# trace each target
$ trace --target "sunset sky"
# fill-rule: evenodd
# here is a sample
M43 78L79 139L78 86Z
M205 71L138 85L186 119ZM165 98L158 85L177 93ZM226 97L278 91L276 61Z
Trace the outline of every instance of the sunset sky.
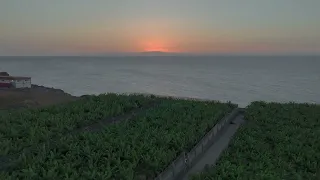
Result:
M267 53L271 54L278 53L320 53L320 0L0 0L0 55L59 55L100 54L149 51L201 53Z

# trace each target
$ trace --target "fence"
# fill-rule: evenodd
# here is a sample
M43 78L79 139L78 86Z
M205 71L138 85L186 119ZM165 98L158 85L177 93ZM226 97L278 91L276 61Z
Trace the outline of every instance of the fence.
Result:
M214 142L215 138L221 130L235 118L239 113L243 111L243 109L237 108L236 108L228 115L219 121L201 140L196 144L194 148L189 151L191 152L184 152L177 158L160 174L154 179L157 180L173 180L178 177L183 173L187 171L196 161Z

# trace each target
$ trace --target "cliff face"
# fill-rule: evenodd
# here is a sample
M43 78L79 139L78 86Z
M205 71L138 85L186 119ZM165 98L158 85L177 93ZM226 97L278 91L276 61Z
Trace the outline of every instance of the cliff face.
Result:
M9 73L5 72L0 72L0 76L10 76Z

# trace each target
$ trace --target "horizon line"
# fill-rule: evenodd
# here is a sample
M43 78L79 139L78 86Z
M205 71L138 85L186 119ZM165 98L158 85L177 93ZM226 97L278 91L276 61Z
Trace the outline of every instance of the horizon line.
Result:
M57 54L59 53L53 54L27 54L23 55L23 54L19 55L13 54L1 55L0 53L0 57L12 57L10 56L17 57L24 56L28 57L47 56L187 56L185 55L192 56L320 56L320 52L279 52L275 53L267 52L255 52L257 53L249 52L240 52L226 53L204 52L176 52L154 51L142 51L140 52L117 52L95 53L65 53Z
M28 55L0 55L0 57L110 57L115 56L134 57L142 57L159 56L157 57L166 56L217 56L320 56L320 53L169 53L153 54L133 53L111 53L107 54L48 54L40 55L42 54Z

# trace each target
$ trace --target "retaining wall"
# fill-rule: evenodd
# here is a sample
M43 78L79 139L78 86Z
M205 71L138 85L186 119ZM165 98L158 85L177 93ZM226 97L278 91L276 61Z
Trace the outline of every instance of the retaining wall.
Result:
M210 146L214 143L215 139L215 138L222 129L227 125L240 113L244 111L242 108L236 108L230 113L222 119L195 145L195 147L188 152L184 152L177 158L160 174L154 179L157 180L173 180L180 176L189 169Z

